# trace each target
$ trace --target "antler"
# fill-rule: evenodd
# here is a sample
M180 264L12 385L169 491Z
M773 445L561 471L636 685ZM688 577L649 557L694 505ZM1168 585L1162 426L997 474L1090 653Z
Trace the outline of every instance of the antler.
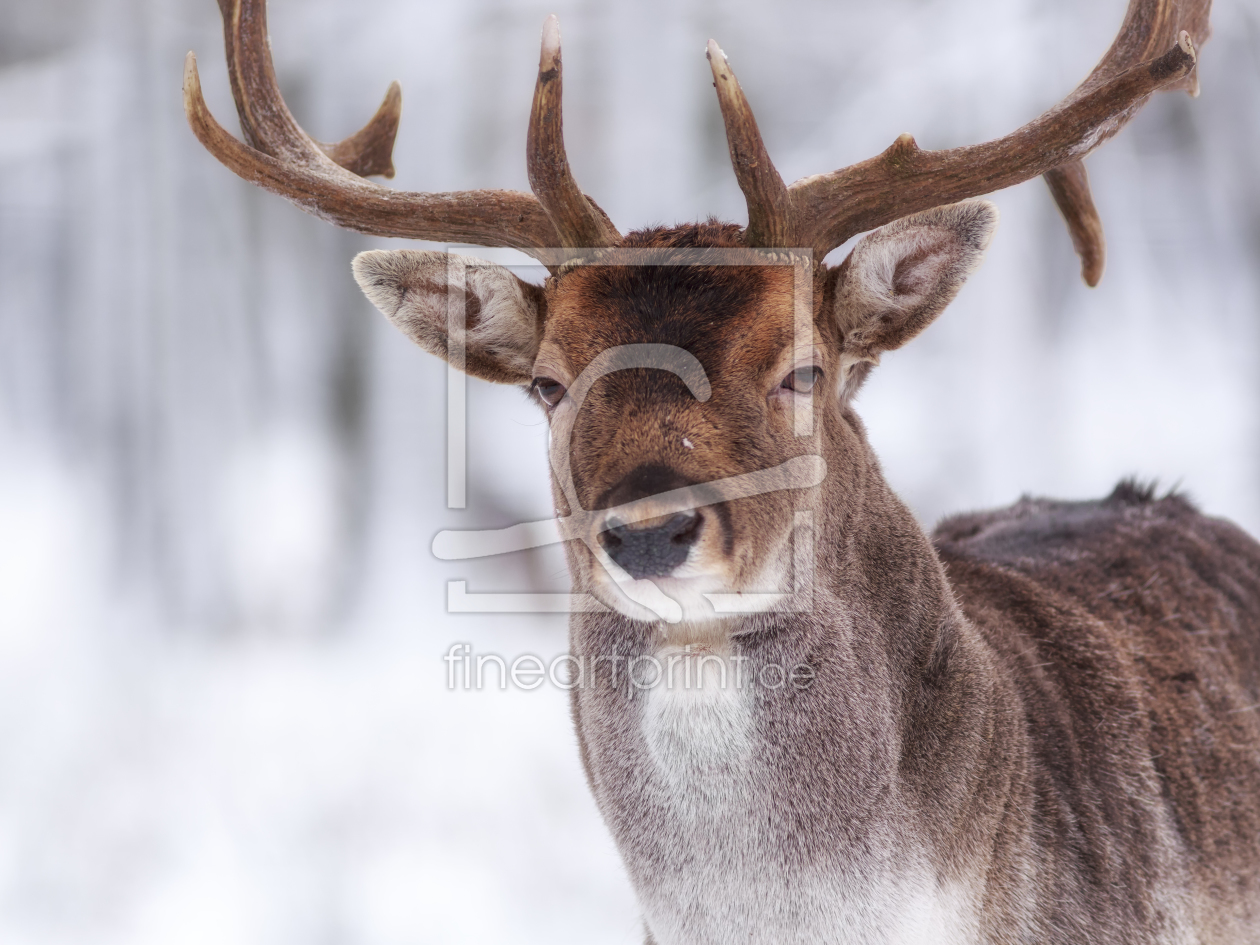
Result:
M1099 63L1065 102L1080 97L1100 87L1126 70L1154 58L1176 40L1179 46L1182 30L1188 34L1193 52L1210 37L1210 0L1194 0L1190 3L1178 3L1167 0L1152 2L1131 0L1115 41ZM1083 161L1078 159L1046 173L1044 177L1064 218L1082 265L1082 277L1089 286L1096 286L1101 278L1105 262L1105 243L1101 221L1094 206ZM1194 97L1199 95L1198 71L1192 68L1188 74L1163 86L1162 90L1184 89ZM1124 121L1136 113L1140 103L1129 112Z
M190 51L185 62L184 93L186 115L196 136L218 160L242 178L290 200L303 209L334 224L371 235L514 247L555 266L555 253L536 252L547 248L608 245L620 238L608 218L580 193L567 166L560 122L559 34L551 17L543 46L543 59L554 58L554 74L550 78L541 67L530 130L529 161L531 184L539 190L539 196L501 190L425 193L396 191L363 179L370 175L393 176L392 150L401 108L400 86L393 82L374 118L357 133L335 144L318 143L303 131L289 111L278 89L268 43L264 0L218 0L224 23L227 60L232 89L246 143L233 138L211 115L202 96L195 56Z
M562 69L558 20L553 13L544 23L540 62L527 139L527 160L530 185L559 232L562 246L567 247L592 247L611 246L621 237L605 213L580 191L570 171L564 146L561 106L562 90Z
M1207 41L1210 0L1131 0L1119 35L1101 62L1072 94L1035 120L1003 138L982 144L942 151L921 151L909 134L903 134L882 154L846 168L800 180L787 189L787 201L778 196L783 183L767 158L745 156L766 154L748 106L724 56L718 64L713 43L709 52L736 172L749 207L748 239L752 245L812 247L817 259L855 235L917 211L989 193L1045 173L1081 256L1085 281L1094 286L1102 274L1103 251L1101 224L1093 205L1081 159L1126 124L1154 91L1179 88L1197 90L1195 44Z
M218 0L224 26L227 65L233 94L245 139L255 149L292 162L311 164L310 153L313 146L344 168L359 176L380 175L393 178L392 149L400 118L401 91L397 81L391 84L377 113L359 133L332 145L320 143L307 136L290 113L279 92L268 42L265 5Z
M789 191L767 153L749 103L723 52L715 41L710 38L705 55L710 64L726 129L731 160L740 186L746 197L749 217L746 238L751 246L783 247L794 246Z

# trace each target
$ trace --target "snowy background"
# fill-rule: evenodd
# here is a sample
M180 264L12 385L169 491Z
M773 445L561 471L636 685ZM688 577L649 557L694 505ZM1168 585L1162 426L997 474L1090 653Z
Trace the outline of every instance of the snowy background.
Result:
M389 244L340 232L237 180L200 149L181 116L182 55L195 48L211 108L235 129L216 5L210 0L0 0L0 941L19 943L634 943L640 936L631 891L583 783L562 691L448 692L441 655L462 640L484 653L557 655L565 646L564 618L447 614L446 581L466 578L470 591L564 589L564 566L556 552L450 565L428 552L437 530L505 524L548 514L543 421L516 391L470 381L469 508L445 508L444 369L394 332L357 292L347 262L358 249ZM1001 136L1067 94L1108 45L1124 9L1122 0L886 0L882 4L692 0L630 3L385 0L274 0L270 17L278 74L291 109L314 136L332 141L361 126L395 77L405 90L395 186L431 190L526 186L523 146L542 18L557 11L564 27L568 148L578 178L623 229L717 215L743 221L702 47L717 37L749 93L775 162L788 180L872 156L905 130L930 149ZM1023 493L1097 497L1128 473L1157 478L1260 533L1260 0L1219 0L1201 62L1202 98L1162 94L1088 163L1109 240L1109 266L1099 289L1085 289L1065 230L1040 180L995 195L1004 220L987 261L946 315L910 348L887 358L860 400L889 477L927 524L948 511L1006 503Z

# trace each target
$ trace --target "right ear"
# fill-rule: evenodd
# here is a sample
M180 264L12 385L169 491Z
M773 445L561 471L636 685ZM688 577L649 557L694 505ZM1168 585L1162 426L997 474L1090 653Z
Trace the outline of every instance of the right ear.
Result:
M464 309L464 370L470 375L490 381L526 385L531 382L545 315L545 290L520 279L505 268L479 259L432 251L400 250L392 251L376 250L360 253L352 263L354 277L370 301L412 340L433 354L450 362L451 346L448 334L448 307L451 296L462 297Z
M846 381L844 390L850 394L865 375L868 365L878 363L880 354L902 346L930 324L956 295L969 274L980 262L997 223L997 210L989 201L974 200L939 207L896 220L861 239L834 274L834 313L842 333L842 360Z

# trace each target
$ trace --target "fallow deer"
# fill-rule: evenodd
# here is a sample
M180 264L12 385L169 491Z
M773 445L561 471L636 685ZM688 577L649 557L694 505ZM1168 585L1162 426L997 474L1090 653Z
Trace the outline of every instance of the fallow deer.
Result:
M997 220L991 204L970 199L1044 174L1066 218L1090 285L1102 275L1102 237L1081 159L1122 127L1155 90L1196 89L1196 49L1207 38L1209 0L1132 0L1117 39L1087 80L1062 102L1004 139L932 153L904 135L875 158L786 186L771 162L734 72L714 42L708 52L736 175L748 202L748 226L706 223L622 234L573 181L562 142L559 28L547 19L526 148L532 195L499 191L426 194L391 191L363 177L389 175L400 101L396 84L364 130L331 146L307 137L282 103L269 56L262 0L222 0L231 82L246 142L233 138L207 113L191 52L185 68L185 110L198 139L233 172L338 225L374 235L518 247L548 265L550 278L538 288L491 264L457 264L439 252L365 252L353 272L371 301L418 344L480 378L531 388L552 425L553 484L575 588L602 603L571 617L571 650L592 668L573 692L572 712L591 790L621 852L641 905L649 941L661 943L1258 943L1260 930L1260 546L1231 524L1202 516L1184 499L1123 483L1099 502L1022 501L1007 509L947 519L930 539L884 481L851 400L880 355L909 341L943 310L982 255ZM697 665L691 686L641 685L625 668L642 657ZM869 230L839 267L822 263L828 251ZM774 481L744 488L766 470Z

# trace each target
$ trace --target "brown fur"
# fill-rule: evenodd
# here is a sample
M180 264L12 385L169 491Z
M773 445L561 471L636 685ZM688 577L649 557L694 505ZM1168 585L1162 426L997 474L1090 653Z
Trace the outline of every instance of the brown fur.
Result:
M1156 894L1161 876L1180 868L1188 874L1191 906L1205 941L1252 941L1260 928L1260 874L1256 862L1260 839L1260 627L1260 550L1250 538L1227 522L1205 518L1180 496L1157 500L1125 483L1102 502L1062 503L1026 500L1008 509L946 520L937 530L936 543L964 611L992 648L1015 694L1015 723L1026 732L1026 793L1058 801L1056 811L1043 802L1047 843L1045 870L1077 877L1074 898L1096 900L1070 920L1112 910L1132 928L1157 923L1162 904Z
M649 342L685 348L704 365L713 395L702 403L671 372L642 368L610 374L594 384L573 424L570 446L577 499L583 509L600 509L656 491L768 468L807 452L823 456L828 472L822 485L707 505L698 556L737 588L762 579L812 530L815 575L792 593L813 595L805 613L786 608L674 628L613 612L574 614L571 647L578 657L603 659L573 692L573 717L590 786L624 859L658 941L980 941L992 943L1260 943L1260 545L1229 524L1206 518L1180 497L1157 498L1129 484L1099 502L1022 501L1011 508L946 520L931 541L884 481L850 399L873 362L917 333L951 300L993 228L991 212L971 203L922 215L876 233L839 268L814 271L814 340L827 381L814 396L814 434L799 438L775 386L794 365L790 271L781 268L577 266L548 281L535 373L568 385L602 350ZM809 666L810 686L753 686L747 742L721 728L728 716L701 703L663 704L629 684L614 662L693 647L742 663L753 678L769 666ZM630 235L625 244L641 247L741 246L739 229L712 223ZM575 589L607 598L609 590L588 543L568 543ZM931 912L913 934L897 923L917 908ZM652 714L682 712L662 730ZM813 514L813 526L797 526L797 512ZM879 263L880 239L896 253Z
M818 684L807 693L767 693L762 703L763 763L773 783L765 808L788 860L836 856L861 840L873 796L897 795L897 828L929 838L940 883L983 875L982 932L992 942L1152 942L1178 940L1186 915L1203 942L1260 942L1260 618L1260 547L1230 525L1205 519L1182 500L1128 502L1123 490L1103 503L1035 503L943 523L934 550L882 480L855 414L838 400L827 411L823 443L832 472L821 499L823 600L813 615L747 617L729 629L734 647L757 664L805 661L819 670ZM584 271L547 332L576 354L635 338L665 339L694 352L711 372L724 423L712 423L672 378L627 377L611 384L580 424L579 483L590 496L646 455L697 466L710 478L781 461L789 448L740 434L758 425L748 394L786 341L787 326L769 321L756 303L729 312L729 297L758 299L767 288L761 272L702 274L703 292L662 286L670 311L655 318L624 305L645 275L632 270L609 275ZM631 747L639 743L632 697L606 682L574 693L574 713L594 790L632 869L669 870L671 858L658 839L670 816L642 788L652 783ZM651 652L659 645L652 630L620 616L575 616L575 652ZM773 533L785 510L762 500L735 518L736 547ZM691 430L698 454L659 451L662 429ZM842 342L820 318L820 332L835 351ZM568 321L568 298L587 315ZM592 325L615 304L619 317ZM821 285L820 312L833 295Z

